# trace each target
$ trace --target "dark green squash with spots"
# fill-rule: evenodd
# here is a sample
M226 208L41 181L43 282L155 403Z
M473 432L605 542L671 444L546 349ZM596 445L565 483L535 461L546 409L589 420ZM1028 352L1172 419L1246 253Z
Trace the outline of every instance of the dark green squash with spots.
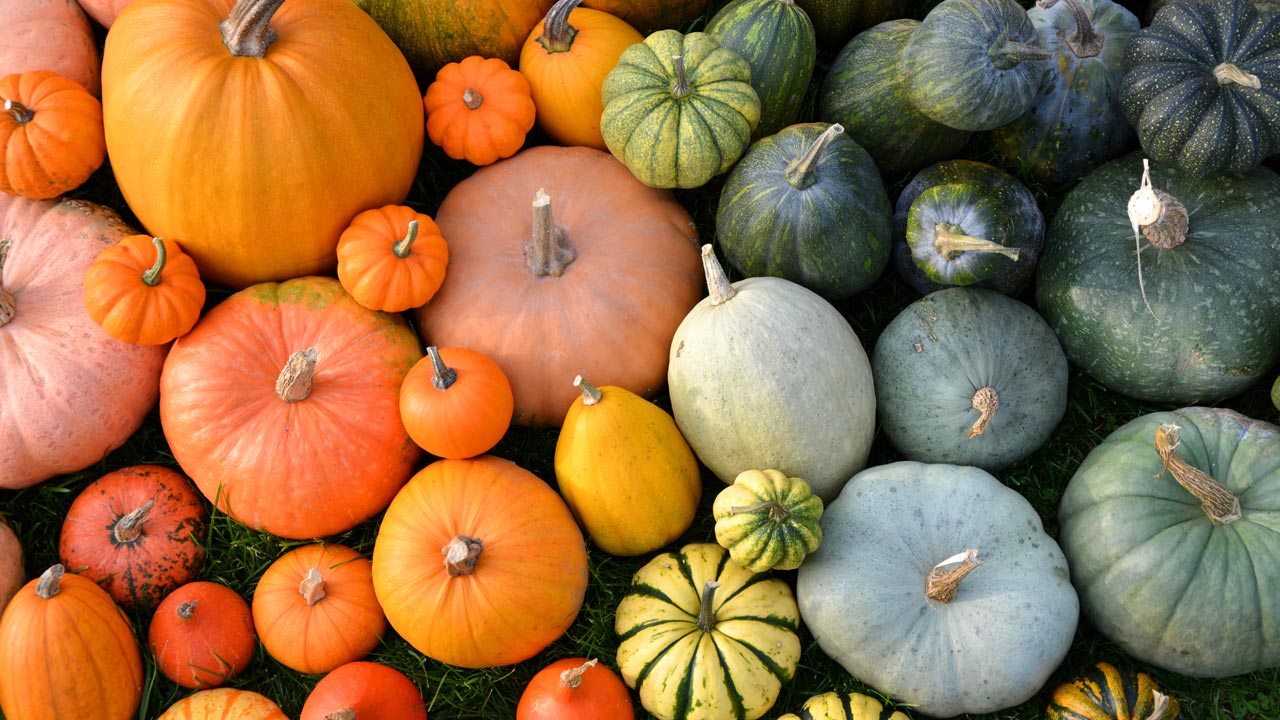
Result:
M796 0L798 5L804 9L813 23L820 46L834 50L843 46L859 32L882 22L912 16L917 4L914 0Z
M1054 691L1043 720L1174 720L1180 715L1180 706L1177 700L1159 693L1156 683L1148 674L1120 668L1106 662L1099 662L1074 679L1058 686Z

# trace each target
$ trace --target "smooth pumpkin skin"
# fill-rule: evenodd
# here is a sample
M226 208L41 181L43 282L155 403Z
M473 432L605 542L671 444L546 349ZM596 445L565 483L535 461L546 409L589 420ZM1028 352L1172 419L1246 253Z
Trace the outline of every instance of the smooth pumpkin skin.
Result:
M432 142L442 148L449 157L482 166L513 155L523 147L527 134L535 123L536 110L528 80L519 72L500 59L472 55L442 68L427 89L423 99L427 120L427 133Z
M194 581L175 589L158 604L148 627L147 643L159 670L171 681L185 688L216 687L243 672L252 659L257 646L257 637L249 604L240 594L225 585L208 581Z
M49 70L73 79L96 97L101 93L100 70L101 63L96 40L88 18L76 0L8 0L0 12L0 23L5 29L5 42L0 45L0 77L32 70Z
M12 241L0 278L0 288L14 299L14 315L0 327L0 394L7 398L0 406L0 489L25 488L54 476L87 468L127 440L155 405L166 347L133 345L112 339L90 318L85 308L83 275L101 251L136 231L124 224L112 210L84 201L35 201L0 193L0 237ZM51 262L50 252L56 252L56 262Z
M179 239L208 282L239 289L258 282L334 272L339 234L359 211L402 202L414 181L422 147L424 118L420 92L402 55L375 23L348 0L286 1L269 19L276 36L262 58L234 56L225 44L218 24L229 15L233 0L150 0L129 5L113 25L103 52L103 107L107 150L115 178L128 205L151 234Z
M648 34L661 29L676 28L686 24L705 13L710 0L583 0L583 7L591 8L604 11L622 19L642 33Z
M337 246L337 275L345 290L367 308L388 312L401 312L428 303L443 282L448 262L448 246L432 218L404 205L392 205L360 212L341 234ZM411 243L402 249L400 244L407 240ZM416 223L416 229L411 232L409 223Z
M263 695L252 691L229 688L213 688L195 692L170 706L157 720L288 720L288 718L272 700Z
M1280 578L1257 560L1277 553L1274 529L1280 518L1280 427L1224 409L1192 407L1138 416L1113 432L1089 453L1066 487L1058 512L1062 546L1071 564L1073 581L1079 589L1085 614L1103 636L1122 643L1125 652L1138 660L1191 677L1228 677L1280 665L1280 633L1271 620L1280 615ZM1223 525L1212 522L1198 501L1167 472L1153 442L1157 427L1168 422L1181 428L1177 453L1189 464L1205 472L1239 498L1243 517Z
M1107 662L1099 662L1071 680L1059 685L1054 689L1043 720L1175 720L1180 714L1181 708L1176 698L1168 697L1165 712L1152 716L1155 709L1154 692L1158 689L1154 680L1146 673L1119 669Z
M194 261L171 239L154 238L148 235L132 235L100 253L85 274L86 306L92 319L111 336L122 341L145 344L163 344L189 332L200 317L206 298L206 290ZM154 284L147 279L157 267L161 272L154 274Z
M781 716L778 720L909 720L908 716L899 711L891 711L875 698L856 692L844 695L834 692L827 692L807 699L798 714L788 714Z
M367 310L344 292L336 278L307 277L279 283L263 283L233 294L211 309L192 332L175 341L161 377L160 422L175 458L207 499L245 525L283 537L305 539L341 533L383 509L408 478L421 452L407 435L399 414L399 389L405 375L422 354L416 337L402 316ZM318 351L314 382L307 398L290 404L279 397L274 386L291 354L313 347Z
M49 199L79 187L100 167L105 157L101 103L75 80L50 71L36 70L0 77L0 108L6 102L12 103L10 110L0 110L0 192L36 199Z
M318 681L308 695L302 709L300 720L324 720L332 714L349 708L355 712L356 720L367 718L378 720L427 720L426 702L413 680L394 668L379 663L367 661L355 661L335 668Z
M634 720L635 716L630 692L620 677L613 670L594 659L579 658L563 658L539 670L529 682L521 696L516 712L515 720Z
M510 383L502 369L491 359L476 351L460 347L438 348L430 346L427 354L410 369L401 385L399 399L401 418L410 437L427 452L437 457L458 459L476 456L489 451L504 437L511 423L514 401Z
M4 517L0 515L0 613L8 602L26 582L25 569L21 542Z

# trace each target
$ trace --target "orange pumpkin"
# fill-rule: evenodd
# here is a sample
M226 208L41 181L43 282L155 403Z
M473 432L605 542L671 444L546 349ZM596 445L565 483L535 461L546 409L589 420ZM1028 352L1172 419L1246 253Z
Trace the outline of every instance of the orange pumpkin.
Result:
M100 94L100 63L97 43L90 22L76 0L9 0L0 4L0 27L4 28L4 41L0 43L0 76L36 70L49 70L73 79L96 97Z
M387 622L373 590L370 561L348 547L334 544L310 544L287 552L270 565L259 580L252 598L252 616L260 639L267 652L282 664L303 673L324 673L363 657L377 645L385 631Z
M2 516L0 516L0 613L8 602L26 582L22 546L16 535Z
M194 262L173 240L134 234L102 252L85 274L85 300L90 317L112 337L125 342L144 344L163 344L190 331L198 319L205 301L206 291Z
M563 145L579 145L608 150L599 127L603 109L601 90L605 76L615 67L621 54L627 47L643 41L643 36L624 21L610 14L577 6L583 0L559 0L530 34L522 49L519 68L529 81L540 127L556 142Z
M710 0L583 0L584 7L597 9L619 17L646 35L660 29L669 28L678 28L704 14Z
M535 107L527 78L500 59L471 56L442 67L422 99L426 113L427 133L432 142L443 149L449 157L482 166L513 155L520 150L535 121Z
M510 426L513 408L513 397L510 384L504 372L495 362L482 354L465 348L439 348L427 347L427 355L414 366L406 376L400 391L400 407L402 420L411 438L427 452L438 457L458 459L476 456L488 451L501 440Z
M581 610L587 584L587 554L582 534L559 495L535 475L507 460L485 455L471 460L438 460L417 473L389 505L376 537L373 558L373 587L392 627L417 650L438 661L467 668L482 668L518 663L534 656L563 634ZM438 547L441 557L428 560Z
M421 452L408 436L400 419L399 392L403 377L422 355L417 338L401 315L372 311L358 304L333 278L305 277L278 283L263 283L233 294L211 309L190 333L174 341L160 380L160 421L174 457L205 496L241 523L285 538L306 539L341 533L383 509L410 475Z
M426 704L419 690L412 680L396 669L375 662L357 661L340 666L323 677L308 695L301 712L301 720L427 720Z
M448 247L437 226L431 218L405 206L395 205L362 212L355 217L339 237L337 248L337 274L342 285L359 303L370 309L391 312L400 312L425 304L436 293L443 282L448 261Z
M129 622L104 590L89 579L65 572L62 565L54 565L22 588L0 615L0 712L10 720L127 720L133 716L142 695L142 660Z
M79 187L104 161L105 149L101 103L78 82L50 71L38 70L0 77L0 101L4 110L0 114L0 192L36 199L49 199Z
M437 345L469 347L494 359L508 376L515 396L515 424L559 426L578 393L571 380L581 373L600 385L616 385L644 396L664 386L671 341L676 328L703 293L703 274L693 221L668 190L648 188L611 155L591 148L539 146L477 172L454 187L442 202L435 219L450 242L451 268L439 293L416 313L420 333Z
M181 586L165 597L157 607L148 629L148 645L159 669L171 681L185 688L216 687L243 671L249 664L258 643L249 605L237 592L222 584L205 581L196 581Z
M421 153L423 118L418 87L403 56L372 19L348 0L237 0L177 0L158 0L130 5L115 21L104 45L103 99L106 145L123 198L152 235L179 238L207 281L238 288L257 282L333 272L339 235L357 212L403 201L413 183Z
M256 692L229 688L215 688L198 691L173 704L157 720L288 720L288 718L272 700Z
M516 720L633 720L635 716L630 692L618 674L594 659L567 658L552 663L535 674L523 692L516 711Z

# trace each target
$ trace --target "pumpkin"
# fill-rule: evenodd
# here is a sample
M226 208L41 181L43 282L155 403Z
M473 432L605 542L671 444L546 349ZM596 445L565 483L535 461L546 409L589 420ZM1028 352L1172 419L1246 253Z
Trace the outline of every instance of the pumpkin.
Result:
M781 716L778 720L909 720L908 716L901 712L886 708L881 701L867 695L855 692L842 695L835 692L827 692L807 699L798 714L788 714Z
M105 28L109 29L118 15L132 0L77 0L80 6L89 17Z
M797 5L807 13L813 23L819 46L833 50L844 47L858 33L881 23L912 15L916 6L912 0L796 0Z
M86 720L127 720L133 716L142 696L142 659L129 622L104 590L89 579L65 572L62 565L54 565L19 590L0 615L0 670L0 711L10 720L58 720L77 717Z
M76 81L46 69L0 77L0 101L4 110L0 114L0 192L36 199L52 198L79 187L103 162L105 153L101 106L98 100Z
M348 0L314 0L304 3L273 0L217 0L164 0L131 4L114 22L103 51L103 105L106 145L114 175L126 202L151 235L179 238L208 282L240 288L262 281L332 273L340 233L358 212L403 201L414 180L421 152L423 117L421 94L402 55L375 23Z
M692 525L701 495L702 486L698 462L669 413L634 393L615 386L594 387L580 375L573 382L582 395L570 406L556 443L554 463L557 486L566 503L596 545L612 555L635 556L649 553L675 540Z
M1277 511L1280 482L1280 428L1225 409L1193 407L1139 416L1112 432L1087 455L1066 487L1058 511L1060 535L1087 618L1102 635L1120 643L1124 652L1143 662L1194 677L1228 677L1280 665L1280 632L1265 620L1280 613L1280 577L1255 559L1275 550L1267 519Z
M977 466L995 474L1031 454L1047 442L1066 412L1069 369L1067 360L1051 328L1030 306L993 291L975 288L952 288L935 292L909 305L883 329L871 357L879 420L886 436L907 460Z
M1272 60L1280 49L1280 13L1258 11L1249 0L1215 0L1168 5L1131 39L1124 55L1119 93L1122 112L1136 130L1144 153L1156 162L1169 164L1198 179L1249 171L1280 150L1280 140L1275 137L1272 118L1280 117L1280 102L1273 90L1280 85L1280 69Z
M422 355L416 337L402 316L367 310L344 292L336 278L306 277L278 283L263 283L235 293L210 310L193 331L174 342L161 376L160 421L174 457L207 499L240 523L282 537L301 539L320 537L345 531L382 510L408 478L421 452L407 435L398 410L402 379Z
M1273 406L1278 410L1280 410L1280 376L1278 376L1272 386L1270 396Z
M856 35L836 56L822 82L818 96L817 117L823 121L842 125L851 139L870 154L885 177L896 177L957 155L970 139L971 132L955 129L929 119L912 105L906 94L901 59L902 48L921 24L918 20L903 18L880 23Z
M357 552L343 545L315 543L298 547L277 558L263 573L254 590L251 607L254 625L265 650L281 664L303 673L326 673L344 664L361 659L377 645L385 631L387 622L375 596L371 578L371 562Z
M203 565L207 513L200 496L183 475L169 468L155 465L134 465L111 472L86 485L69 507L61 529L58 552L65 566L98 583L123 607L149 610L174 588L195 580Z
M426 704L414 681L396 669L376 662L356 661L339 666L321 678L307 696L301 712L301 720L427 720Z
M160 671L171 681L185 688L216 687L243 672L250 662L257 647L257 637L249 605L240 594L225 585L207 581L194 581L181 586L165 597L156 608L148 629L148 646Z
M845 299L872 286L890 261L891 209L885 186L870 155L844 134L843 126L809 123L795 125L755 142L729 174L722 188L716 218L717 240L726 259L745 276L777 276L791 280L831 299Z
M805 558L817 549L822 539L822 530L819 523L823 510L823 501L813 494L807 482L800 478L788 477L777 469L746 470L735 478L733 484L720 491L713 504L714 530L717 543L728 550L733 560L752 572L766 572L770 570L793 570L799 567Z
M1273 219L1280 213L1280 176L1268 168L1200 180L1165 164L1151 163L1147 169L1142 158L1133 154L1098 167L1067 195L1051 222L1036 277L1036 306L1059 336L1069 361L1117 393L1149 401L1187 404L1215 400L1237 394L1256 383L1280 357L1280 253L1280 231ZM1141 205L1132 217L1143 233L1140 239L1124 209L1132 198Z
M615 628L620 640L616 657L623 680L638 693L642 706L660 720L691 720L695 718L722 718L726 720L753 720L765 714L775 703L783 683L790 680L798 665L801 649L798 634L799 615L791 588L781 579L761 577L734 562L725 549L713 543L694 543L653 558L636 572L615 614Z
M0 613L8 602L26 582L22 545L17 536L4 518L0 515Z
M1025 10L1013 0L944 0L928 13L903 46L901 60L907 97L917 110L937 122L959 130L978 131L989 130L1014 120L1029 110L1038 88L1043 64L1050 54L1038 45L1036 32Z
M643 36L623 20L601 11L577 7L582 0L558 0L544 20L535 26L522 47L519 65L520 72L528 79L539 125L555 143L607 149L599 127L602 110L601 87L605 77L616 65L621 54L627 47L643 41Z
M744 58L750 67L750 82L760 101L760 118L751 136L753 141L774 134L798 120L809 87L817 52L813 25L805 11L792 0L734 0L715 13L704 29L721 47L734 51Z
M37 70L52 71L75 80L95 97L100 95L100 62L97 42L88 19L76 0L20 0L5 2L0 14L5 30L5 42L0 45L0 76Z
M565 503L546 483L516 464L489 455L473 459L436 461L417 473L392 501L379 528L373 553L374 589L392 627L415 649L434 660L466 668L492 667L523 662L544 649L572 624L583 604L587 583L587 555L583 537ZM441 558L429 562L423 554L439 547Z
M590 148L540 146L478 171L452 188L435 216L450 244L451 265L442 289L432 301L415 312L418 330L435 345L469 347L495 360L511 380L516 424L558 427L579 392L570 383L577 374L642 395L654 394L664 383L671 338L681 320L701 295L695 228L689 215L669 191L647 188L610 155Z
M362 212L355 217L339 237L337 248L337 276L344 289L362 305L370 309L391 312L400 312L423 305L433 297L443 282L448 260L448 247L433 219L406 206L394 205Z
M423 98L427 121L427 133L432 142L444 149L449 157L470 162L475 165L489 165L499 159L509 157L519 151L535 121L535 107L527 79L500 59L470 56L456 63L450 63L439 71Z
M1160 693L1154 680L1145 673L1118 668L1105 661L1094 665L1075 678L1059 685L1054 689L1045 714L1045 720L1174 720L1180 715L1180 706L1177 700Z
M265 696L252 691L228 688L212 688L198 691L171 705L157 720L287 720L287 717L274 702Z
M90 318L112 337L125 342L145 344L164 344L190 331L198 319L205 302L206 290L194 261L173 240L133 234L101 252L85 274L85 299Z
M797 284L781 278L757 277L730 283L708 244L701 250L709 293L684 318L670 344L668 387L673 417L697 457L727 485L745 470L772 467L809 482L815 494L826 500L834 497L844 483L865 465L874 433L875 400L870 365L860 340L841 314L826 300Z
M107 208L83 201L36 201L0 194L0 285L0 395L6 399L0 406L0 489L24 488L62 473L80 470L96 463L127 440L155 405L165 347L127 344L109 337L88 315L85 306L83 275L101 251L127 235L137 234Z
M675 30L660 30L622 52L616 67L607 74L601 91L604 105L600 128L608 149L642 182L654 188L697 188L729 169L745 151L760 117L760 100L750 84L750 66L738 53L722 47L709 35L698 31L685 36Z
M478 352L464 348L439 348L427 347L427 356L417 362L406 375L400 389L400 412L405 428L415 443L434 456L455 459L476 456L488 451L506 434L512 420L513 396L510 384L504 372L493 360Z
M621 18L642 33L650 33L656 30L681 27L704 15L710 0L583 0L584 7L600 10Z
M598 659L564 658L548 665L537 672L525 687L517 707L515 720L634 720L635 716L630 693L620 677L607 666L600 665Z

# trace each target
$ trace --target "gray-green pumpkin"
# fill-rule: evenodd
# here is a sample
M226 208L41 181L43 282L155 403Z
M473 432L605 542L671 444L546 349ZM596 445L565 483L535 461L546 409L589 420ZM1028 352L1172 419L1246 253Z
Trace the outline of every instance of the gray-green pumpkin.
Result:
M842 126L813 123L794 125L754 143L729 174L721 193L716 221L717 237L723 256L744 276L781 276L832 299L846 298L873 285L889 262L892 218L887 192L871 156L843 132Z
M1030 455L1047 441L1066 411L1069 370L1067 360L1052 330L1032 308L1021 302L987 289L951 288L933 293L907 306L881 333L871 358L880 423L887 437L905 458L924 462L972 465L995 473Z

